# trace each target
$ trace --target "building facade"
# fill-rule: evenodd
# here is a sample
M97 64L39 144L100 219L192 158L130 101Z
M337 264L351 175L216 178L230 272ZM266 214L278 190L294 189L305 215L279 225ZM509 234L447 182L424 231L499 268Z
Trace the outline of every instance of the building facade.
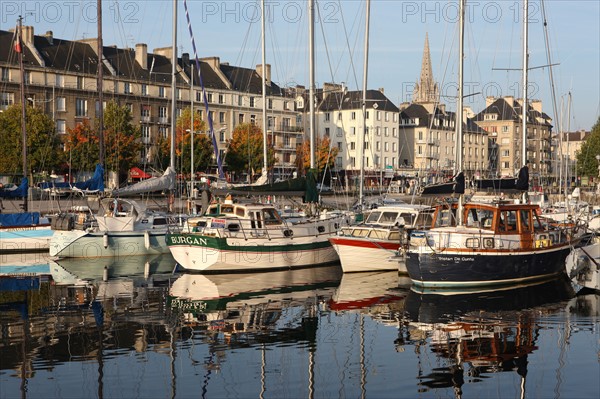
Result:
M207 122L206 105L212 119L218 150L223 156L232 132L237 125L246 122L255 123L262 127L262 75L267 79L267 131L273 137L279 173L291 173L295 168L295 146L302 141L301 126L294 100L294 92L280 87L271 81L270 65L253 69L232 66L215 56L199 60L201 77L195 62L185 53L177 59L176 93L171 91L171 73L173 56L171 47L156 49L149 54L146 44L137 44L134 49L104 46L102 57L97 55L97 39L73 41L54 38L52 32L35 36L33 27L23 26L22 38L25 74L25 96L31 105L41 108L56 121L56 134L66 135L68 128L73 128L88 119L93 127L99 110L97 76L100 57L104 75L103 84L104 102L113 101L130 108L134 123L140 126L144 148L139 160L151 160L159 136L169 136L171 128L171 98L176 97L176 118L183 109L192 106L201 114L203 120ZM19 71L18 54L14 50L15 35L13 31L0 31L0 111L19 101L21 76ZM207 93L205 105L200 84L200 76Z
M491 163L494 168L490 171L493 175L501 177L506 176L514 176L522 166L522 155L523 151L522 136L522 111L523 101L510 96L500 98L488 97L486 101L486 108L477 114L473 119L476 124L488 133L490 144L489 152L493 154L493 159ZM542 111L542 102L538 100L532 100L528 106L527 118L526 155L529 163L530 175L539 176L550 176L554 173L553 168L552 145L552 119Z

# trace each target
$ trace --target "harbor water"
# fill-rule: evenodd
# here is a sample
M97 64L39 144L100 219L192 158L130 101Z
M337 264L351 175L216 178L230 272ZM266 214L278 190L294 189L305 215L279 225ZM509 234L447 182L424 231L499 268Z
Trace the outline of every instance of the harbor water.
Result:
M343 274L339 265L324 267L251 274L189 274L177 269L170 255L108 259L54 261L39 255L2 255L0 285L0 398L389 398L600 398L600 295L577 293L569 281L561 279L530 285L476 292L418 292L412 288L409 279L394 272Z

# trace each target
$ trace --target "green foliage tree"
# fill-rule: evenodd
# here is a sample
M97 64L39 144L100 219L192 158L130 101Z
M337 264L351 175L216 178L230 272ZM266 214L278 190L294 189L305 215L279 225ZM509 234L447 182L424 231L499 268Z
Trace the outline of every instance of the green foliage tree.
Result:
M327 168L332 169L335 163L335 160L340 150L336 147L330 148L331 143L328 137L318 138L317 139L315 147L316 151L315 158L315 166L319 175ZM304 140L303 144L297 146L296 157L296 165L299 170L306 172L310 167L310 140Z
M67 128L67 134L65 142L65 151L72 170L93 171L98 161L99 155L98 137L95 130L93 129L88 120L83 120L85 121L74 128Z
M225 158L226 163L231 171L240 172L250 172L252 175L262 173L263 163L263 136L262 129L256 125L251 123L244 123L237 126L232 133L232 137L229 143ZM275 153L272 143L267 143L267 165L270 170L276 162Z
M577 171L578 175L593 177L598 177L599 171L598 167L600 162L596 158L596 156L600 155L600 116L592 129L589 136L585 140L580 149L576 155L577 159Z
M119 106L116 102L112 101L107 104L104 112L104 116L106 159L106 170L112 170L118 172L119 176L119 180L126 178L129 169L133 166L139 163L140 156L140 152L142 148L140 127L132 125L132 118L130 110L127 106Z
M27 165L29 173L50 172L58 167L64 159L60 139L56 133L54 121L39 108L27 106L26 111L27 151ZM0 173L22 173L22 144L21 121L21 106L15 104L0 113L0 159Z

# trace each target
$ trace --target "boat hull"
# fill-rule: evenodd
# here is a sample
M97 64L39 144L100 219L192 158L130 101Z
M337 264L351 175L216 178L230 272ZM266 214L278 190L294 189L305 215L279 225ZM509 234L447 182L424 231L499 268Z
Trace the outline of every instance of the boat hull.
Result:
M37 225L35 226L29 226L7 227L0 229L0 254L35 252L47 252L50 246L50 242L54 232L49 225Z
M166 232L141 231L117 232L90 232L79 230L72 230L68 231L56 231L52 239L50 247L50 256L55 256L65 258L83 258L106 257L114 257L140 255L151 255L164 254L169 252L165 239Z
M393 242L385 240L373 240L349 237L343 237L339 236L330 238L330 242L337 253L339 257L343 272L361 272L388 271L397 270L402 273L406 273L406 268L403 261L399 261L391 258L395 256L400 246L400 242Z
M191 233L189 234L167 234L167 243L171 252L177 263L186 269L200 271L245 271L249 270L262 271L305 267L329 264L339 261L335 251L325 236L316 236L276 238L270 240L266 238L258 239L219 238Z
M462 251L426 252L409 252L406 256L406 266L409 275L415 286L444 288L507 285L549 278L565 273L565 260L571 249L568 245L560 247L541 251L486 252L488 253Z

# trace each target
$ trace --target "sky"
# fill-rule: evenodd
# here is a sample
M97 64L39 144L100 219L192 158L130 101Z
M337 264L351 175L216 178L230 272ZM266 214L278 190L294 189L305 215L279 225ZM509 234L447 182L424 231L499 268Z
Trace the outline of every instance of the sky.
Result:
M600 114L600 2L596 0L529 0L529 97L542 100L543 110L554 119L555 130L591 129ZM386 95L396 104L409 100L420 73L425 36L429 37L433 73L448 109L455 109L458 74L458 44L457 1L423 1L371 0L367 86L372 89L384 88ZM467 1L465 36L465 104L477 112L484 108L486 96L511 95L522 98L522 0ZM315 25L316 83L319 88L325 82L345 83L350 90L362 90L364 56L365 0L321 0L316 2L318 11ZM199 57L217 56L233 65L252 68L261 63L261 38L260 1L210 1L188 0L188 7ZM281 86L309 85L307 0L266 1L266 62L272 65L272 80ZM146 43L149 49L171 46L173 2L169 0L113 1L103 0L103 44L134 48L136 43ZM96 1L2 0L0 4L0 30L14 28L19 15L24 15L24 25L33 25L37 35L51 30L56 38L72 40L96 37ZM182 0L178 0L178 51L193 54ZM551 84L548 51L552 65L553 85ZM552 85L556 101L553 107Z

